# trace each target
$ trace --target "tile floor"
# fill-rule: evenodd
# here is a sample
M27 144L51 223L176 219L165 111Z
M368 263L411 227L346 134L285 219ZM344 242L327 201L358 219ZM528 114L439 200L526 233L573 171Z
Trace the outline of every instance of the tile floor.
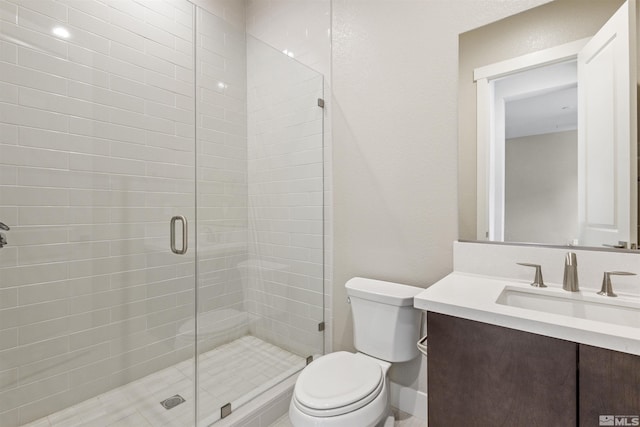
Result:
M426 427L427 425L426 421L420 419L400 411L394 409L394 413L395 419L394 427ZM273 423L270 427L292 427L287 413Z
M193 361L188 360L68 408L26 425L30 427L158 427L162 426L177 427L192 426L194 394L193 383ZM201 355L199 360L200 368L200 395L201 421L213 422L219 413L219 408L229 401L236 407L242 404L248 395L255 394L299 370L305 365L305 359L252 336L245 336ZM187 401L167 411L160 405L161 401L176 394L181 395Z

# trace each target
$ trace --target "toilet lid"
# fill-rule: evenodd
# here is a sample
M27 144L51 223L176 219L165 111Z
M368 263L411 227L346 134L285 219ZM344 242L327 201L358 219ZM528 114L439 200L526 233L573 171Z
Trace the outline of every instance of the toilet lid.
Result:
M329 410L350 405L363 399L376 391L384 380L381 366L366 356L345 352L335 352L322 357L307 366L300 374L295 387L295 397L298 402L309 409L320 410Z

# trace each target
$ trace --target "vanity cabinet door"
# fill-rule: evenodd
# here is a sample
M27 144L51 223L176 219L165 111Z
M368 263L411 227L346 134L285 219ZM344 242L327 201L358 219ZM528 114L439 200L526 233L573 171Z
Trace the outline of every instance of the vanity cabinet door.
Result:
M577 426L576 368L577 348L575 343L440 314L429 312L427 316L428 350L428 418L430 427L451 426Z
M613 416L617 415L640 416L640 356L579 344L579 418L581 426L599 426L600 416ZM626 424L614 424L617 425L637 425L630 417Z

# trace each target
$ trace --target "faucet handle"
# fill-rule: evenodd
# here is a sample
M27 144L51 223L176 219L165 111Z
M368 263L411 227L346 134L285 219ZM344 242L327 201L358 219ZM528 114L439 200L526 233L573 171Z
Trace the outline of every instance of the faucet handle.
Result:
M635 273L620 271L612 271L610 272L605 272L603 278L601 290L597 294L606 296L611 297L617 297L617 294L613 293L612 286L610 275L620 275L627 276L636 275Z
M628 245L626 241L619 241L618 244L602 244L602 246L607 247L621 249L627 249L628 247Z
M535 275L534 282L530 284L532 285L530 286L539 287L547 287L544 283L542 275L541 267L542 266L538 264L524 263L520 263L519 261L518 265L526 266L535 268Z

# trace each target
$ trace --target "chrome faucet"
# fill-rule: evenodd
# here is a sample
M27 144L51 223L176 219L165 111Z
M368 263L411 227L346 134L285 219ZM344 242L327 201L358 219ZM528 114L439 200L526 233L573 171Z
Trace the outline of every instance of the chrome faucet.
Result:
M541 265L528 263L520 263L519 261L518 265L524 266L531 267L535 268L535 275L534 280L530 285L534 287L540 287L542 288L547 287L544 283L544 281L542 275Z
M617 297L613 290L610 275L620 275L629 276L636 275L635 273L620 271L611 271L609 272L605 272L603 278L601 290L600 292L597 292L597 294L610 297Z
M564 273L563 284L563 289L570 292L578 292L579 290L578 274L577 269L577 258L576 254L572 252L568 252L565 257Z

